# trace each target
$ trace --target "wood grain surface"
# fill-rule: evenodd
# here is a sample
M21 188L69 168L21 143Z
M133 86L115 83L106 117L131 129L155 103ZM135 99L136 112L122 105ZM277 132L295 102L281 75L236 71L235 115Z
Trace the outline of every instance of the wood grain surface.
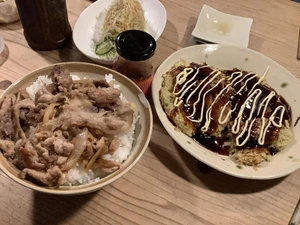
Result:
M138 224L147 225L164 224L168 225L187 224L193 225L198 224L210 225L215 224L223 224L250 225L254 224L269 225L275 224L280 225L288 224L300 196L300 170L285 178L267 181L244 180L232 177L211 169L200 163L175 143L166 132L154 112L154 129L150 145L141 160L123 177L110 185L95 193L80 196L66 197L41 194L27 189L8 178L4 173L0 172L0 224L7 225L30 224L34 225L87 224ZM158 41L154 61L156 68L170 54L183 47L192 45L189 40L201 8L203 4L207 4L223 12L241 16L254 18L250 36L249 48L256 50L271 58L286 68L300 79L300 61L296 60L300 21L300 4L292 1L284 0L230 0L226 1L220 0L161 0L167 10L168 18L166 27L161 37ZM69 61L80 61L91 62L78 51L72 42L63 48L55 51L37 52L30 49L24 37L21 23L20 21L7 25L0 25L0 35L4 37L6 45L0 56L0 81L8 80L13 82L35 69L58 62ZM85 0L67 0L70 23L72 27L80 14L92 2Z

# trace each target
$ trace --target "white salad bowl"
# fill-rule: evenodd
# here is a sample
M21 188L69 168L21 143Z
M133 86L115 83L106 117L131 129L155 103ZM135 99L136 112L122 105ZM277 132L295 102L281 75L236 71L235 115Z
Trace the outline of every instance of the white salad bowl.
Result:
M117 72L101 66L87 63L82 63L72 62L70 63L60 63L58 64L69 70L71 75L75 75L81 79L91 79L95 80L104 79L104 74L112 74L114 79L116 80L116 85L120 85L121 93L125 96L126 100L135 104L138 118L135 127L134 140L130 155L128 157L121 165L120 169L103 178L95 180L86 184L74 186L61 186L57 188L40 186L29 181L19 178L19 170L10 162L5 157L0 150L0 169L8 176L15 181L26 187L30 188L36 191L52 194L63 195L71 195L88 193L98 190L123 176L126 173L136 164L146 150L151 136L153 123L151 107L141 90L128 78ZM1 101L6 95L15 93L21 89L29 86L40 76L49 75L55 65L51 65L32 72L26 75L9 87L2 95L0 99Z
M98 0L85 9L81 14L77 20L74 27L73 32L73 39L76 46L83 54L92 60L98 63L105 65L111 65L113 62L113 60L104 60L100 59L98 55L94 51L95 45L93 39L94 34L95 30L95 24L98 18L100 24L104 22L105 12L113 2L113 0ZM144 15L146 20L146 32L152 35L156 41L160 37L165 27L167 20L167 15L166 11L164 7L160 1L156 0L140 0L142 6L144 11Z

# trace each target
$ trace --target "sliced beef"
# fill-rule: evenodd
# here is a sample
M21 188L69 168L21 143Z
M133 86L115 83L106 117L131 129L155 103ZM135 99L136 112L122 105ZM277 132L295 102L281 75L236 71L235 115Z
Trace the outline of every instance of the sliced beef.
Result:
M56 85L52 83L53 84L48 84L46 87L47 91L54 95L58 94L57 93Z
M73 90L69 92L68 93L68 98L71 99L79 98L80 99L88 99L88 97L86 93L79 91L81 90L74 89L76 90Z
M60 130L56 130L53 135L54 141L53 140L54 151L58 154L65 156L69 156L70 154L74 149L74 144L68 141L65 137L66 133L67 133L68 136L68 132L63 132Z
M63 156L59 156L57 160L57 165L63 165L65 162L66 164L66 162L68 158L68 157Z
M48 103L52 102L52 101L55 96L50 93L44 93L46 94L42 94L37 100L38 103Z
M92 88L96 88L96 86L94 84L93 80L87 79L83 79L85 80L77 80L73 81L74 85L73 84L73 89L80 89L88 87Z
M30 96L26 89L25 88L21 88L23 89L20 89L20 94L22 99L30 98Z
M54 149L55 153L65 156L69 156L72 151L73 151L74 147L74 145L73 144L68 142L62 137L48 137L43 143L44 146L49 149Z
M53 133L50 131L46 130L40 131L40 127L39 129L40 126L37 126L35 135L36 137L39 141L43 141L52 136ZM40 123L39 125L41 125Z
M115 167L119 168L121 164L112 160L108 160L100 158L101 159L96 160L92 167L93 169L102 168L115 168Z
M102 88L106 88L110 87L109 83L105 80L101 79L103 80L94 80L93 82L96 88L97 87L98 89L98 87Z
M116 104L119 99L120 94L120 90L115 88L109 87L107 88L96 88L98 89L92 88L84 88L79 91L86 93L91 101L96 105L99 106L101 106L109 104Z
M130 121L127 121L120 118L116 118L114 115L102 116L98 114L92 113L83 113L76 111L68 111L63 113L54 121L49 121L47 125L51 126L51 130L60 127L65 130L73 126L86 126L90 128L95 128L103 134L116 135L121 134L129 130L131 126Z
M15 110L23 109L27 109L29 110L35 107L35 106L34 102L30 99L24 99L18 102L14 105Z
M73 86L73 81L69 71L65 69L61 66L56 65L53 69L50 75L50 79L51 78L53 83L56 87L56 89L60 92L66 92L71 90Z
M36 150L28 140L25 143L25 145L21 147L20 148L17 152L17 167L22 170L22 169L27 168L40 170L45 169L46 166L43 164L39 162L39 157Z
M19 118L24 121L26 120L26 115L28 114L29 110L27 109L20 109L20 117Z
M124 103L116 110L117 116L118 117L122 120L127 122L127 126L126 131L130 128L133 122L134 115L135 105L131 103Z
M16 103L13 107L13 118L15 130L15 140L18 140L19 138L24 139L26 138L23 130L20 123L20 119L21 109L26 109L30 111L31 109L35 107L35 106L32 100L30 99L25 99Z
M27 140L25 139L19 139L19 140L15 142L15 150L18 151L19 151L19 149L23 147L25 144Z
M45 93L40 96L37 100L37 104L44 104L49 105L49 104L58 102L63 103L67 101L70 95L69 93L61 92L55 95L54 95L50 93Z
M120 142L118 137L114 137L111 141L109 147L109 154L112 155L117 151L120 145Z
M23 169L19 176L20 176L20 178L24 179L28 176L32 177L33 178L38 182L46 186L57 186L63 183L63 179L64 177L62 172L59 168L58 166L54 166L54 167L49 169L45 172L42 172L27 168Z
M30 125L28 126L34 126L35 128L40 121L41 123L45 111L48 106L47 104L43 103L38 103L38 105L33 108L32 107L26 115L26 124Z
M63 128L61 129L66 130L73 126L77 127L86 126L89 128L96 129L99 133L111 135L116 135L121 134L128 131L131 127L133 120L134 110L131 104L127 103L122 105L118 108L116 112L103 111L98 113L86 112L84 113L77 107L66 105L64 106L63 111L58 117L45 123L40 126L37 130L46 130L53 131L58 128Z
M81 110L79 111L89 112L98 113L98 108L93 105L89 100L85 98L81 98L75 97L75 98L68 101L68 108L72 110L70 111L74 111Z
M54 161L53 158L50 157L50 154L48 149L44 147L42 147L41 143L38 143L35 147L38 151L40 156L43 157L44 160L42 161L48 162L52 162Z
M10 107L14 105L16 101L16 96L13 94L6 96L3 100L1 104L0 114L0 118L2 118L10 108Z
M36 92L35 97L35 101L36 105L38 103L38 99L42 96L46 94L48 95L52 95L52 93L46 88L48 87L44 85L42 86L41 86L39 90Z
M4 139L7 138L13 140L15 132L14 122L13 117L13 113L12 109L9 109L0 119L0 138Z
M91 143L89 142L86 147L84 151L85 152L83 152L81 157L86 160L88 160L92 158L95 153L94 149Z
M15 154L15 150L14 149L15 145L14 142L7 140L0 140L0 148L3 153L4 156L8 158L13 158Z

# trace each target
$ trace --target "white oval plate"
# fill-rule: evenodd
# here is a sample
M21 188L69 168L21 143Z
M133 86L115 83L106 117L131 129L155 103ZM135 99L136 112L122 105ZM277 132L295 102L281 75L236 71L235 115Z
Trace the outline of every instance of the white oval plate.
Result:
M110 65L114 62L111 60L101 60L98 55L95 54L94 49L95 44L93 40L95 23L96 23L96 18L100 15L99 19L101 24L102 22L103 24L106 13L105 12L113 2L113 0L98 0L85 9L81 14L77 20L74 27L73 32L73 39L76 46L83 54L92 60L98 63L106 65ZM144 15L146 20L146 31L153 36L155 40L158 40L164 29L167 21L167 14L165 9L163 5L157 0L140 0L144 11Z
M271 162L264 162L259 167L239 166L228 157L217 154L203 147L186 135L174 129L175 128L167 117L160 103L159 96L159 91L161 87L162 79L162 75L168 71L175 63L181 59L191 62L207 62L208 64L218 68L227 69L237 68L262 74L269 65L270 69L266 78L268 84L276 90L281 95L285 98L292 108L292 120L293 126L300 113L300 81L284 68L269 58L255 51L245 48L235 46L221 45L215 45L200 45L188 47L177 51L167 58L160 66L156 72L152 85L152 92L154 104L159 118L165 128L172 138L184 149L193 156L202 162L220 171L233 176L250 179L272 179L285 176L300 168L300 144L299 140L300 128L300 122L296 127L292 127L294 138L288 146L283 151L276 154L273 158ZM284 83L288 84L285 88L280 86Z

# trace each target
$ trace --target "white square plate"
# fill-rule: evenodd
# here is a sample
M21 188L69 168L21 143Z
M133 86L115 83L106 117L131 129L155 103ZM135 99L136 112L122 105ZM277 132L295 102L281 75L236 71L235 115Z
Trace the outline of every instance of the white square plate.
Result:
M202 9L199 16L197 23L192 33L193 36L199 39L202 39L211 42L222 44L229 44L242 47L248 47L249 37L251 27L253 19L249 18L241 17L223 13L216 10L207 5L203 5Z

